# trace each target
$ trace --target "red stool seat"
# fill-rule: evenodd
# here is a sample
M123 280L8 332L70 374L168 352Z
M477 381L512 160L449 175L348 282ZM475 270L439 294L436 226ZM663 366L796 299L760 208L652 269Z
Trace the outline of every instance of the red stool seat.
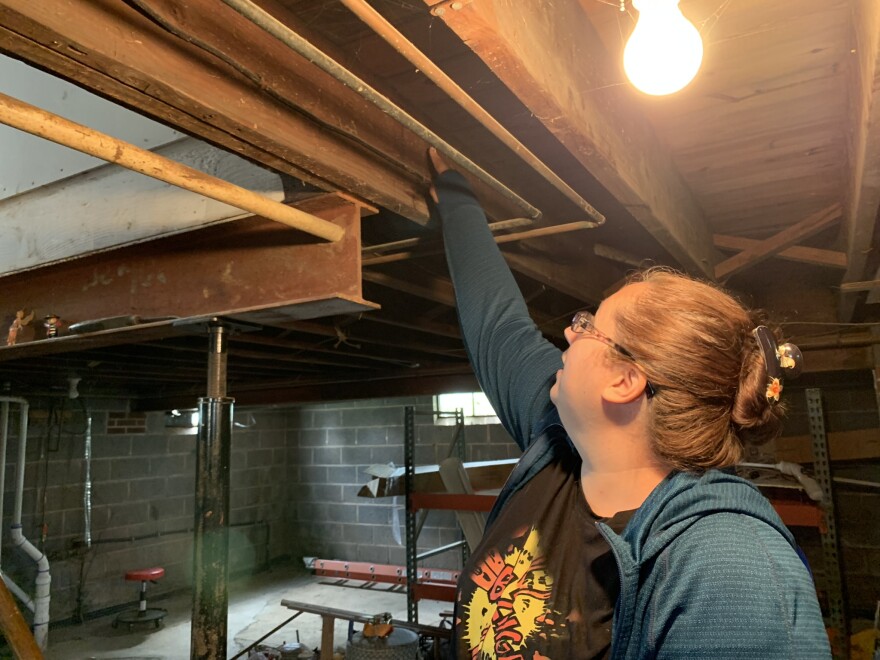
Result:
M136 570L125 573L125 580L130 581L151 581L159 579L163 577L165 573L164 568L160 567L151 568Z
M124 575L126 581L135 581L141 583L139 595L138 608L122 612L116 616L112 624L115 629L119 623L128 624L128 629L132 630L134 624L152 622L156 628L160 627L162 619L166 616L167 612L164 608L148 608L146 596L147 583L156 581L164 576L165 570L161 567L148 568L129 571Z

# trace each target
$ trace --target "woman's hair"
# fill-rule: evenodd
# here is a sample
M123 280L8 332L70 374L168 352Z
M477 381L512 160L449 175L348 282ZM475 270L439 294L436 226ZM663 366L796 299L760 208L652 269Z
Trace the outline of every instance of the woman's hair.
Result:
M653 268L634 275L630 282L643 282L646 286L629 304L620 306L616 312L617 341L629 350L657 391L651 402L652 416L650 421L655 454L675 469L696 471L733 465L742 459L745 443L759 444L777 436L781 428L784 406L767 399L767 374L761 351L752 332L761 320L758 314L747 310L728 293L719 288L667 269Z

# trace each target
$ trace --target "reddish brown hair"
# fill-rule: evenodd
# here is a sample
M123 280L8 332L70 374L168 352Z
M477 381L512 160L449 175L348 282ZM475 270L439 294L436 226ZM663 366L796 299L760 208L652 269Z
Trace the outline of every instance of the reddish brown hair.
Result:
M631 352L657 391L651 402L651 429L656 455L676 469L695 470L729 466L741 460L745 443L760 443L778 435L784 410L782 405L770 405L766 397L766 372L761 354L752 332L761 319L723 289L666 269L654 268L635 275L630 282L642 282L647 285L629 304L619 306L616 315L617 341Z

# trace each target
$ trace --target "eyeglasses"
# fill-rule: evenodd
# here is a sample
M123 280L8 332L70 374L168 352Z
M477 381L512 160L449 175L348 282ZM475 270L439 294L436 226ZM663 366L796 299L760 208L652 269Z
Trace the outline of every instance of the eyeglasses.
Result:
M637 364L637 361L631 352L611 339L606 335L597 329L595 325L595 317L592 313L585 311L578 311L572 319L570 327L574 333L595 339L605 344L620 354ZM648 381L646 381L645 393L647 398L651 398L655 395L656 391L655 387Z

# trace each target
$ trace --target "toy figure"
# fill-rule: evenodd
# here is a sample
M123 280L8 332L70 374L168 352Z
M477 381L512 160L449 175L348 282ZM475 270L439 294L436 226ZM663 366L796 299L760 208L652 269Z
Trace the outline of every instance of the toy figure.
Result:
M26 317L23 310L18 310L14 319L9 329L6 345L11 346L16 345L20 331L34 319L34 313L33 311Z
M48 314L44 319L44 326L46 329L46 338L52 338L57 336L61 325L61 318L54 314Z

